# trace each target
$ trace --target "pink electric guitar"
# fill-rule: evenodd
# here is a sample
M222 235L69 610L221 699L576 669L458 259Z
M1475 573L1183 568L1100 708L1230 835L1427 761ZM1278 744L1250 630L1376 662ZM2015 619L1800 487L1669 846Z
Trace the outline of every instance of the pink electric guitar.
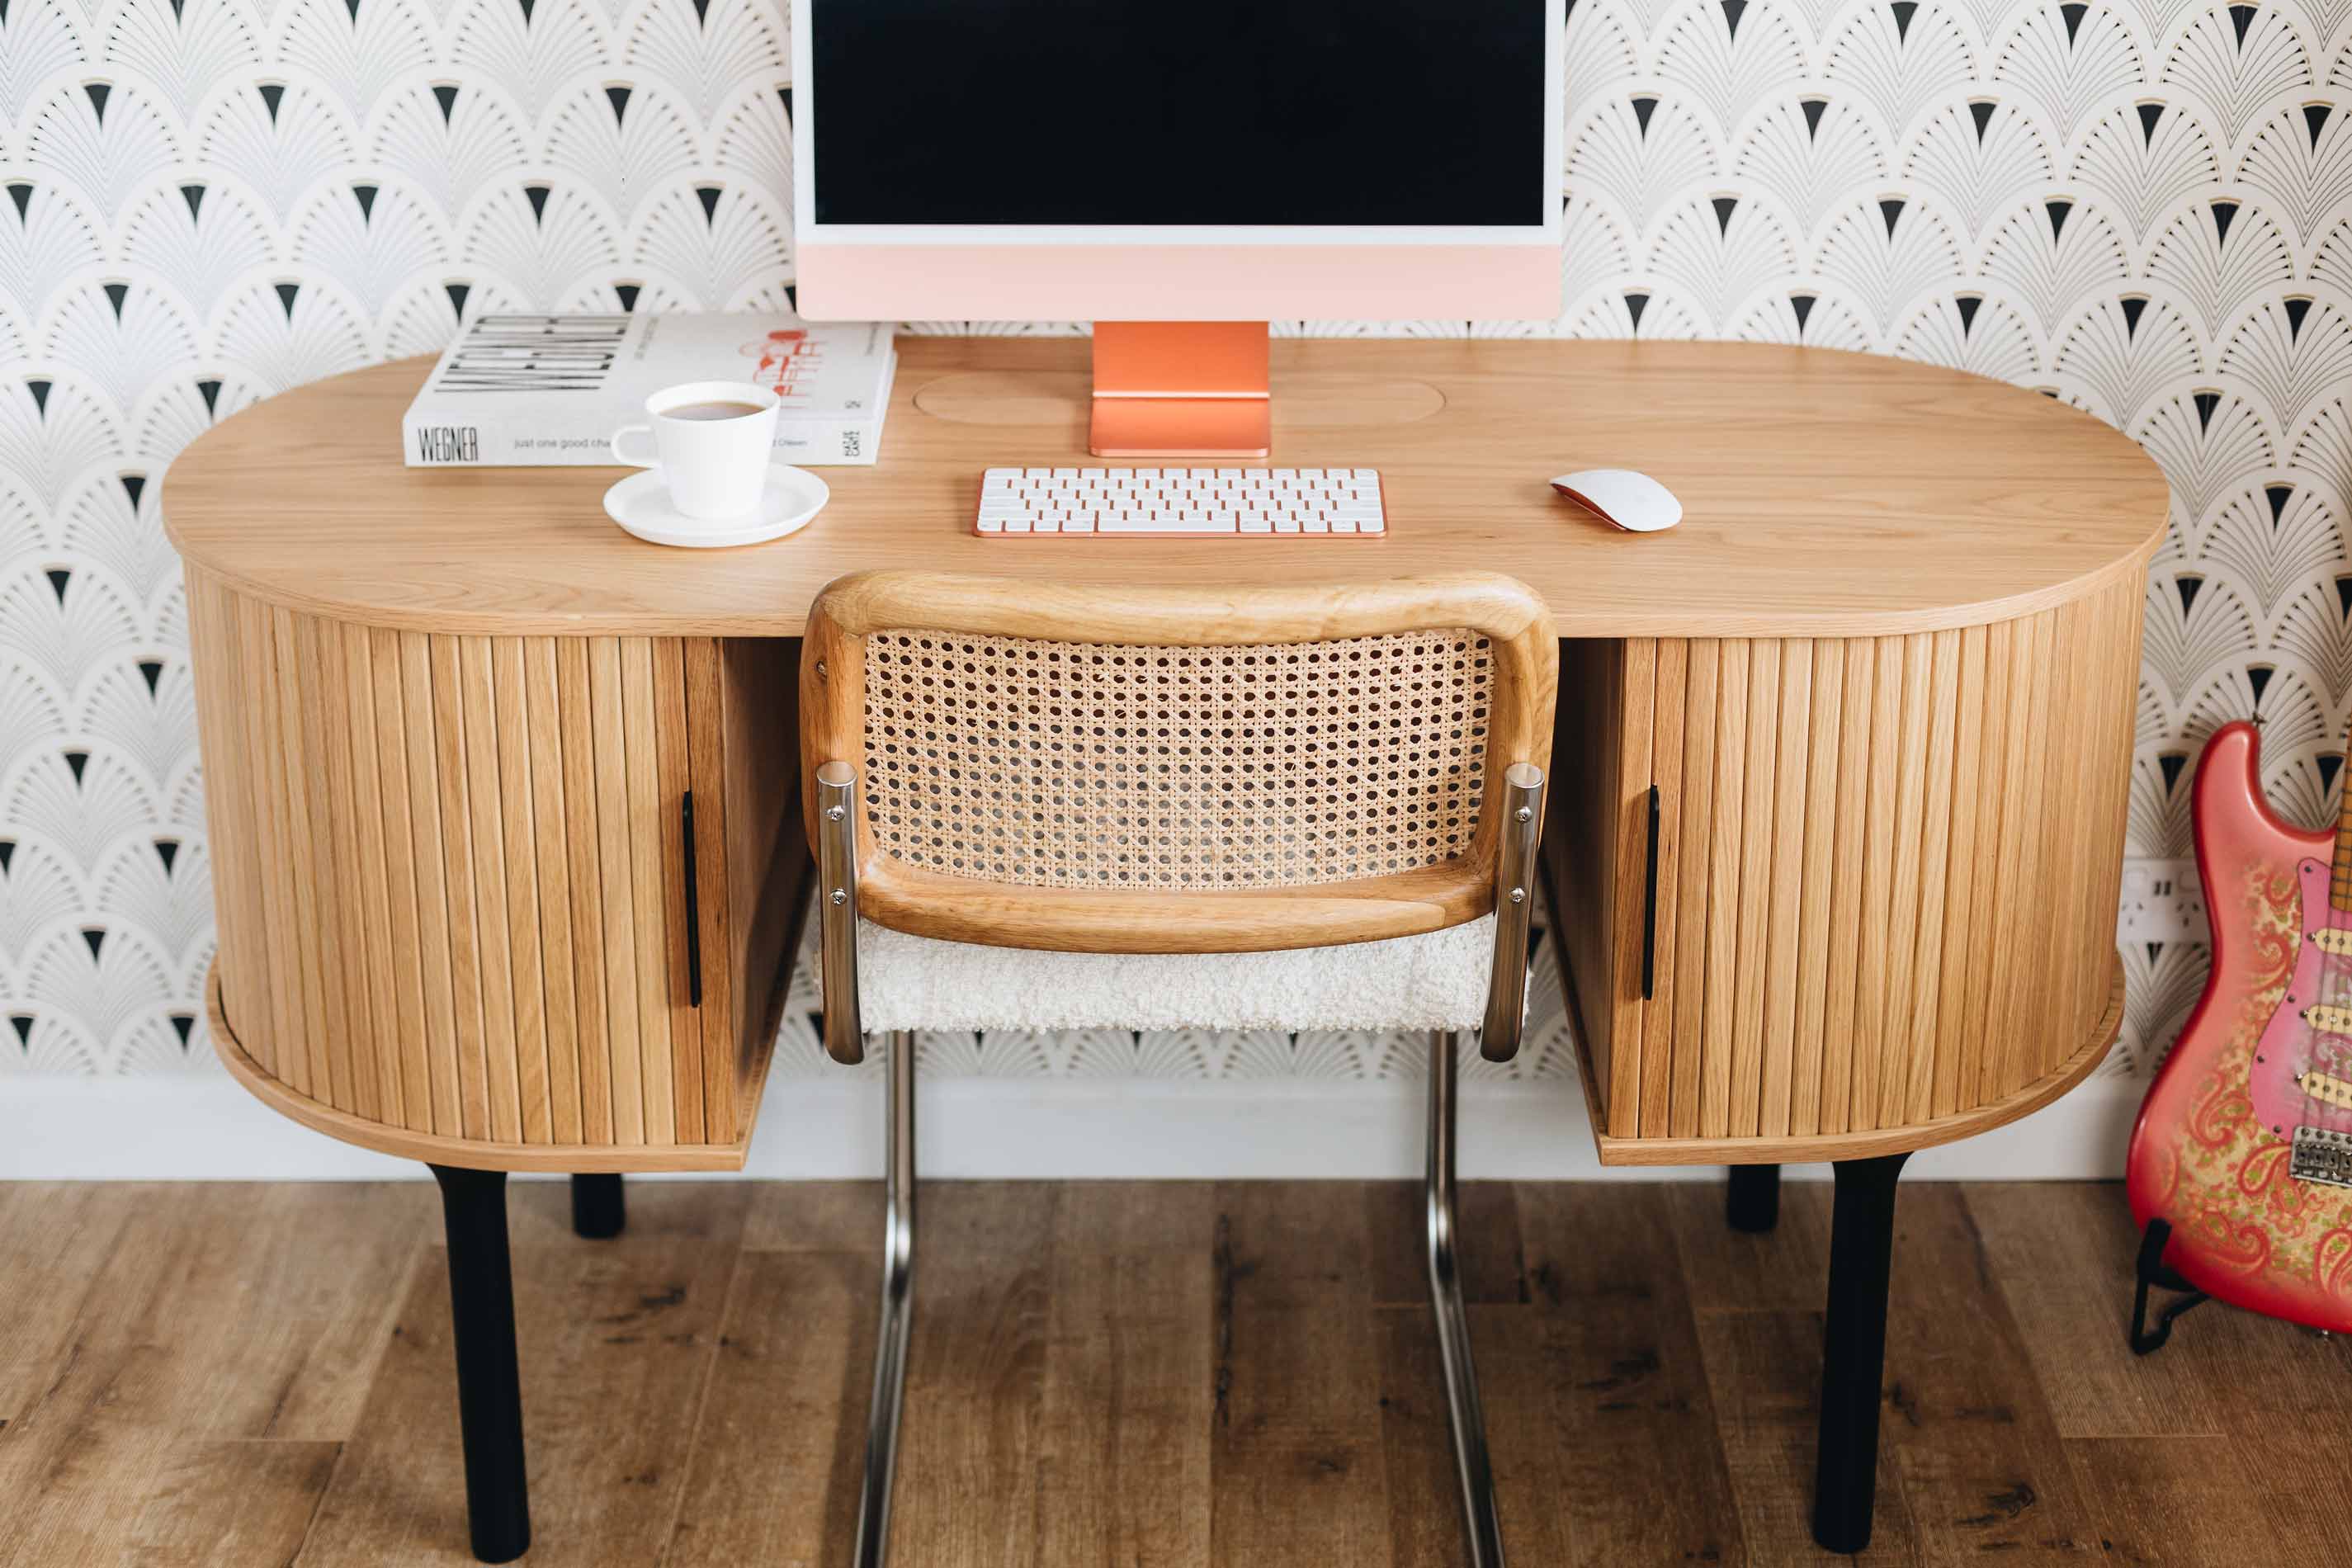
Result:
M2269 808L2259 780L2259 738L2252 725L2237 721L2213 734L2198 766L2192 805L2198 862L2210 927L2212 969L2200 1000L2143 1103L2126 1167L2130 1204L2143 1232L2132 1348L2145 1353L2164 1342L2175 1317L2208 1296L2320 1330L2352 1330L2352 790L2347 790L2336 832L2307 832L2282 822ZM2153 1331L2142 1327L2150 1284L2193 1292L2169 1305Z

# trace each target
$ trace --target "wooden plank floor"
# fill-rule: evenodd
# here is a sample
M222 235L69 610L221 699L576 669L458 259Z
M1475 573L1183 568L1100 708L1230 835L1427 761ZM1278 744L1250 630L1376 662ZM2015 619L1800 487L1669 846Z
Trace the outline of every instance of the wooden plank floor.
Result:
M1461 1561L1442 1395L1422 1290L1417 1189L1404 1184L935 1184L924 1187L918 1317L896 1527L897 1561L921 1568L1432 1567ZM467 1563L442 1247L430 1184L376 1186L0 1186L0 1566L168 1568ZM2089 1185L1917 1186L1901 1197L1874 1563L2336 1564L2352 1558L2352 1517L2333 1504L2352 1426L2352 1349L2217 1306L2186 1318L2165 1352L2138 1362L2122 1345L2133 1242L2119 1187ZM537 1564L814 1565L845 1562L851 1538L878 1264L879 1196L872 1187L633 1183L623 1238L575 1239L561 1184L525 1183L510 1196ZM1519 1565L1822 1563L1807 1534L1828 1189L1791 1184L1774 1236L1728 1233L1717 1184L1465 1188L1466 1282L1512 1560Z

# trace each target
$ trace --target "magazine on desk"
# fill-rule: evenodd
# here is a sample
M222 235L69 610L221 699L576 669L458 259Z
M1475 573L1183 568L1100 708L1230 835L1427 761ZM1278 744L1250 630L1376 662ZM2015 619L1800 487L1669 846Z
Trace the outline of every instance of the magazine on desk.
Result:
M404 418L402 437L406 466L614 466L609 439L623 426L642 421L644 400L654 392L682 382L748 380L775 389L782 405L774 446L779 460L801 465L868 465L876 461L897 361L887 323L809 323L785 312L721 314L484 315L466 323L431 374Z

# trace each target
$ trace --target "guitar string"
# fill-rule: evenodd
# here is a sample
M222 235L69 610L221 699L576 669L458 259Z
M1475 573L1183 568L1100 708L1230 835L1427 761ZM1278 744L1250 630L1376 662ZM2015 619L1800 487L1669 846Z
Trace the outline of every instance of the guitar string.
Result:
M2304 1123L2337 1131L2344 1110L2322 1100L2309 1086L2312 1076L2321 1070L2327 1032L2315 1021L2306 1026L2295 1084L2303 1104L2301 1120ZM2339 1009L2352 1000L2345 983L2348 966L2323 945L2318 956L2319 997L2315 998L2315 1005ZM2330 896L2323 907L2321 921L2305 938L2316 943L2320 933L2339 928L2336 924L2331 869ZM2326 1066L2334 1066L2332 1056L2326 1058Z

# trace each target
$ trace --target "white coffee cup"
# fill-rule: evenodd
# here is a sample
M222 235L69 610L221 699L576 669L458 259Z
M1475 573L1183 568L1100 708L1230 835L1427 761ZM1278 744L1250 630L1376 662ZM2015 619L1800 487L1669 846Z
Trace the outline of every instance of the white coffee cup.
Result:
M773 445L780 405L773 390L749 382L712 381L677 384L653 394L644 404L651 423L625 426L611 438L612 456L620 463L641 468L659 468L676 510L691 518L717 521L742 517L756 509L774 458ZM634 454L624 447L629 437L650 434L655 450L650 455Z

